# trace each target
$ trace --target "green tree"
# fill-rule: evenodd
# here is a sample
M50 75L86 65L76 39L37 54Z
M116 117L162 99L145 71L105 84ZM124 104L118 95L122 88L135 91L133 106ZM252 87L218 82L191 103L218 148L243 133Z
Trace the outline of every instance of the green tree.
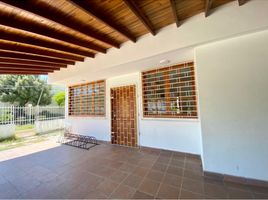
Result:
M48 105L50 104L52 99L51 90L51 86L47 85L46 82L40 79L39 76L31 75L2 75L4 76L0 76L0 101L9 103L20 106L24 106L27 104L32 104L33 106L37 105L39 97L43 89L42 97L41 97L39 105Z
M65 104L65 92L61 91L63 92L58 92L58 93L53 96L55 97L53 97L55 102L56 102L58 106L64 106Z

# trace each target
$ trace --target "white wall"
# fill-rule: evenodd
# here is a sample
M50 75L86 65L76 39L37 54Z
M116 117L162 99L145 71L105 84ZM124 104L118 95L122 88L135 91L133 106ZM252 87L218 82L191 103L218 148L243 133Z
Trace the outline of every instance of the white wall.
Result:
M122 76L114 77L106 80L106 117L100 118L78 117L69 117L67 121L72 124L72 126L78 133L82 134L95 136L98 139L110 141L111 133L111 121L110 116L111 112L110 101L110 89L114 87L122 86L127 85L136 85L137 95L138 130L139 136L138 134L139 144L142 146L152 147L173 150L191 153L196 154L200 154L201 150L201 139L200 124L199 120L195 120L153 119L142 119L142 102L141 96L142 96L140 75L139 71L135 73L129 74Z
M268 151L268 94L267 90L268 82L268 31L261 32L227 40L221 41L196 48L196 61L198 77L202 134L203 146L203 154L204 170L214 172L265 180L268 180L268 161L267 157Z

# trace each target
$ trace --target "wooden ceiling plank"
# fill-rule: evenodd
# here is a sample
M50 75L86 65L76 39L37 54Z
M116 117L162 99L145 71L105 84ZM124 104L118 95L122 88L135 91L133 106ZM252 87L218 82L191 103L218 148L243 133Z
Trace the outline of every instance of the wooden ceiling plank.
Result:
M136 40L135 36L132 35L122 27L111 20L106 16L105 17L104 13L100 13L100 12L94 9L90 6L88 5L86 1L80 0L67 0L75 6L82 10L83 10L91 16L93 17L102 23L109 27L115 31L119 33L128 39L134 42L136 42Z
M248 0L238 0L238 2L239 6L240 6L244 5L247 1Z
M96 45L91 42L82 39L74 36L67 33L63 33L59 32L51 27L47 27L37 22L32 22L26 21L16 17L17 16L10 16L5 13L1 11L0 14L0 24L11 27L23 30L41 35L60 40L83 47L90 49L88 50L92 49L99 52L106 53L106 49L100 46Z
M173 16L176 23L176 25L178 28L181 24L177 13L176 5L176 1L174 0L170 0L170 4L172 11Z
M32 71L24 71L10 70L6 71L8 70L0 70L0 76L1 74L4 75L15 75L13 74L18 75L47 75L48 73L48 72Z
M17 52L14 52L0 51L0 57L7 58L15 58L28 60L39 61L47 62L57 64L62 64L73 65L76 63L73 61L60 59L54 58L52 58L41 56L29 54L25 54Z
M15 0L0 0L5 3L29 12L31 13L42 17L55 22L64 26L72 29L82 33L88 36L89 37L105 43L114 47L119 48L120 44L115 41L108 38L106 37L108 36L101 34L103 33L97 33L93 32L91 28L87 26L82 25L76 20L72 20L65 15L65 14L57 12L53 12L53 15L52 13L47 11L47 8L43 8L41 5L37 7L37 6L32 3L34 1L28 0L21 1ZM94 48L93 42L92 44L91 42L91 47ZM96 47L98 46L96 45L94 46ZM94 49L97 50L96 48Z
M212 3L212 0L205 0L205 17L208 17L210 15L210 11Z
M135 3L133 0L123 0L123 1L127 6L135 15L142 23L152 35L156 35L156 33L153 27L153 26L149 20L141 10Z
M58 64L43 62L27 60L20 59L6 58L0 58L0 65L3 64L13 64L24 65L46 67L52 67L67 68L67 65L62 64Z
M47 67L35 65L36 66L26 65L11 64L7 63L0 63L0 68L13 69L13 68L20 69L28 69L33 70L31 69L37 70L37 69L42 71L47 70L57 70L61 68L59 67Z
M37 37L39 36L33 37L21 34L19 34L9 31L9 32L2 30L0 30L0 39L2 39L17 42L33 45L42 47L46 47L46 48L58 50L75 54L88 57L94 57L94 53L83 50L76 48L64 45L60 43L54 42L48 40L44 40L40 38Z
M84 58L79 56L72 55L64 53L57 52L42 48L38 47L28 46L22 45L24 44L14 43L10 43L7 41L1 41L0 39L0 49L4 50L13 51L15 51L29 53L44 56L46 56L58 58L69 60L80 61L84 61Z

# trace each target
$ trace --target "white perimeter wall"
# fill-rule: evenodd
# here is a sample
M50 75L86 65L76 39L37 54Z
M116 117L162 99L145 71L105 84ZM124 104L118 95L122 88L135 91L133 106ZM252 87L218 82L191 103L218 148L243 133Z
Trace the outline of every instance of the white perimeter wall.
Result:
M268 180L268 110L268 31L257 33L210 44L196 48L196 61L198 77L202 134L203 146L203 158L204 170L214 172L259 179Z

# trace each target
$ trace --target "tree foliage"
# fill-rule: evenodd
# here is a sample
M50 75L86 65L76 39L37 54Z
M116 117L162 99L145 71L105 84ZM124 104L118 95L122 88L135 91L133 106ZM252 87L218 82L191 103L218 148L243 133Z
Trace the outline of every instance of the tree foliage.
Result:
M65 104L65 92L61 91L63 92L58 92L58 93L53 96L55 97L53 97L55 102L56 102L58 106L64 106Z
M11 104L20 106L24 106L27 104L32 104L33 106L37 105L39 97L41 93L41 92L43 88L43 92L39 105L46 105L50 104L52 99L51 90L51 86L47 85L46 82L40 79L39 76L31 75L2 75L4 76L0 76L0 101L5 102L11 103Z

